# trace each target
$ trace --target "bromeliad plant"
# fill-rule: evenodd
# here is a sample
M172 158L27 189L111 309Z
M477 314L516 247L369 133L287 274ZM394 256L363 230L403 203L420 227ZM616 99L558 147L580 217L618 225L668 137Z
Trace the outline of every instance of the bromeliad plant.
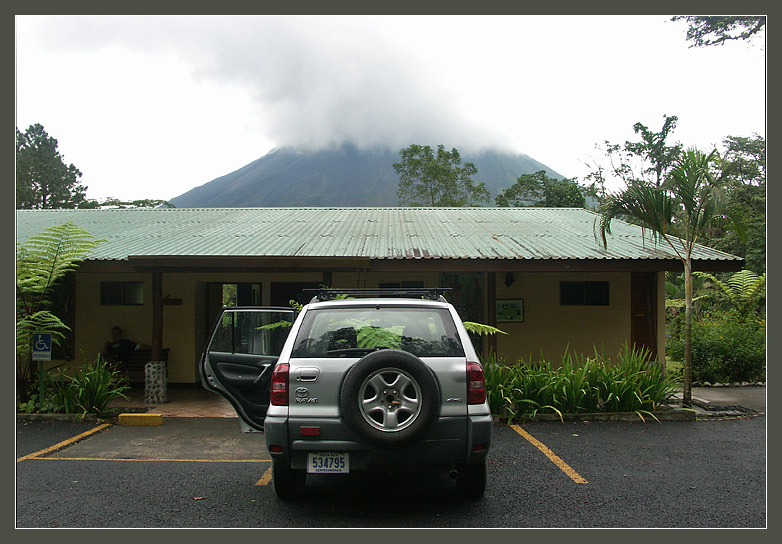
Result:
M523 360L507 366L502 360L492 359L485 366L487 395L492 413L511 422L518 420L523 415L536 415L540 413L555 413L561 417L565 413L635 412L643 419L644 414L652 415L659 405L669 399L677 389L675 383L664 375L663 369L651 360L648 350L634 350L624 346L615 363L596 351L593 358L583 357L566 352L558 368L548 361L533 363Z

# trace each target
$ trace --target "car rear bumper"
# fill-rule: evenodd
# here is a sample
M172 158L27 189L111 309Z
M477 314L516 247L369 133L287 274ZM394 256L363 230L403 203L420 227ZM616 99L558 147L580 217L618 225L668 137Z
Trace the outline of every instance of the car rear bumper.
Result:
M295 469L302 469L306 467L308 453L345 452L350 454L350 470L368 470L389 468L398 469L410 469L439 466L448 467L475 463L486 457L491 444L492 420L490 415L474 415L466 417L441 417L436 421L425 440L401 449L380 449L369 445L357 438L341 419L294 418L267 416L265 423L266 443L272 458ZM301 428L309 429L318 428L319 436L303 436Z

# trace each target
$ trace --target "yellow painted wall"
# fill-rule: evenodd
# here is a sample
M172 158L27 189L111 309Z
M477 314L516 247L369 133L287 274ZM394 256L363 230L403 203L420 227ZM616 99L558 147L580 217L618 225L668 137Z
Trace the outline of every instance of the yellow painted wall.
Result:
M83 361L81 349L88 360L94 360L103 350L106 341L110 339L111 328L116 325L122 328L125 337L139 343L152 345L152 288L151 275L143 273L116 273L112 274L90 273L77 273L75 279L75 316L74 329L75 359L72 363L79 367ZM100 281L144 281L144 304L137 306L101 306L100 301Z
M604 345L607 355L614 357L624 342L630 340L630 273L520 273L514 274L515 281L509 288L504 285L505 273L497 273L496 300L524 299L524 321L520 323L497 323L497 327L509 334L497 336L497 353L506 358L507 363L513 363L519 356L537 361L542 359L559 364L566 349L586 355L593 355L595 343L600 350ZM560 306L559 281L609 281L609 306Z
M510 363L520 356L530 355L537 361L542 351L545 359L559 362L566 348L589 355L593 354L595 342L604 345L609 356L615 355L630 336L630 273L526 273L516 272L514 284L506 288L504 273L497 273L497 299L524 299L524 323L497 323L509 336L499 335L497 341L498 352ZM114 324L122 327L126 337L144 344L152 344L152 273L78 273L76 277L75 345L76 359L70 363L71 367L81 365L81 349L90 361L101 351ZM281 273L163 273L163 295L183 300L181 305L165 305L163 313L163 347L169 349L168 369L170 383L193 383L198 380L197 365L206 337L205 285L209 282L237 283L250 282L263 284L263 304L269 304L271 282L322 282L322 272L291 272ZM610 285L610 305L590 307L559 306L559 281L608 281ZM356 272L334 272L332 278L333 287L375 287L382 282L413 280L423 281L425 286L439 286L439 273L371 273L358 285ZM101 281L144 281L144 304L140 306L100 306L100 285ZM664 332L664 302L661 297L658 308L658 327ZM659 334L658 349L664 355L664 334ZM664 273L658 274L658 289L664 290Z

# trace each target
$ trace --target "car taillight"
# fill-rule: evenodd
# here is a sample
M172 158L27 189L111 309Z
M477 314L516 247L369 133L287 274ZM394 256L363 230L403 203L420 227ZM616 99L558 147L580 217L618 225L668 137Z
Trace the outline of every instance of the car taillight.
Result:
M480 363L472 362L467 362L467 390L468 404L481 404L485 402L486 398L486 393L484 373L483 369Z
M285 363L281 363L276 366L273 372L271 380L271 404L277 406L288 406L288 388L289 364Z

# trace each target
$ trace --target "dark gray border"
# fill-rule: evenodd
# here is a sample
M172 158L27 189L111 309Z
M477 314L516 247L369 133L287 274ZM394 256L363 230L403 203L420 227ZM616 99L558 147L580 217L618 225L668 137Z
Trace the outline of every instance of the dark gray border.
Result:
M440 0L424 4L405 0L384 4L361 2L327 2L307 0L274 6L265 2L242 0L225 0L217 3L199 0L187 4L187 13L214 13L325 14L437 14L446 13L479 14L675 14L720 13L764 13L769 15L769 28L774 29L780 4L769 0L757 1L666 1L650 2L553 0L531 4L507 0L464 3ZM6 59L10 56L10 68L6 66L6 74L13 69L14 35L14 14L51 13L177 14L182 12L181 3L145 0L121 4L95 0L69 1L44 0L36 2L13 0L3 5L9 16L3 16ZM2 299L4 334L6 354L13 358L13 338L9 332L14 319L11 314L13 299L7 278L12 275L10 259L3 270L3 283L7 290ZM407 539L413 536L467 539L483 538L479 533L440 529L435 533L414 530L394 535ZM342 542L349 536L359 539L368 535L360 531L319 532L317 538ZM765 532L745 534L709 532L710 538L765 538ZM578 539L603 540L608 531L578 532ZM10 518L4 527L14 527L15 488L5 515ZM778 74L767 72L767 95L775 96L768 89L777 87ZM312 532L302 534L279 531L263 536L315 536ZM534 538L538 534L511 535L495 533L487 536L496 538L519 537ZM15 213L4 214L8 232L13 232ZM767 230L775 232L779 221L773 213L768 219ZM685 535L680 529L652 536L674 538ZM766 54L770 59L775 42L767 31ZM768 269L773 271L779 258L777 254L768 254ZM12 101L15 91L15 83L9 81L4 90ZM767 123L767 138L769 150L777 143ZM778 504L778 492L768 492L768 504ZM769 107L767 98L767 119L776 118L777 107ZM774 297L777 282L771 281L768 290L768 301ZM68 538L82 539L88 532L68 532ZM779 434L772 433L771 445L778 451ZM777 352L777 342L768 342L768 352L772 355ZM13 155L5 171L13 180ZM187 536L198 536L205 539L215 536L207 532L193 533ZM7 206L14 206L15 200L12 194L4 200ZM13 397L13 382L9 380L6 385ZM772 183L767 198L775 194L776 188ZM6 138L13 140L13 132L8 130ZM93 535L103 539L107 536L101 532ZM55 535L47 534L38 535L47 539ZM5 148L11 153L12 141ZM231 537L236 538L240 534L232 531ZM772 384L774 371L769 368ZM776 491L777 485L766 486ZM6 191L13 185L5 183ZM769 315L774 314L769 303ZM27 539L34 535L26 532ZM63 532L55 536L62 539ZM576 537L575 532L566 537ZM619 538L628 536L618 533ZM10 432L15 428L15 419Z

